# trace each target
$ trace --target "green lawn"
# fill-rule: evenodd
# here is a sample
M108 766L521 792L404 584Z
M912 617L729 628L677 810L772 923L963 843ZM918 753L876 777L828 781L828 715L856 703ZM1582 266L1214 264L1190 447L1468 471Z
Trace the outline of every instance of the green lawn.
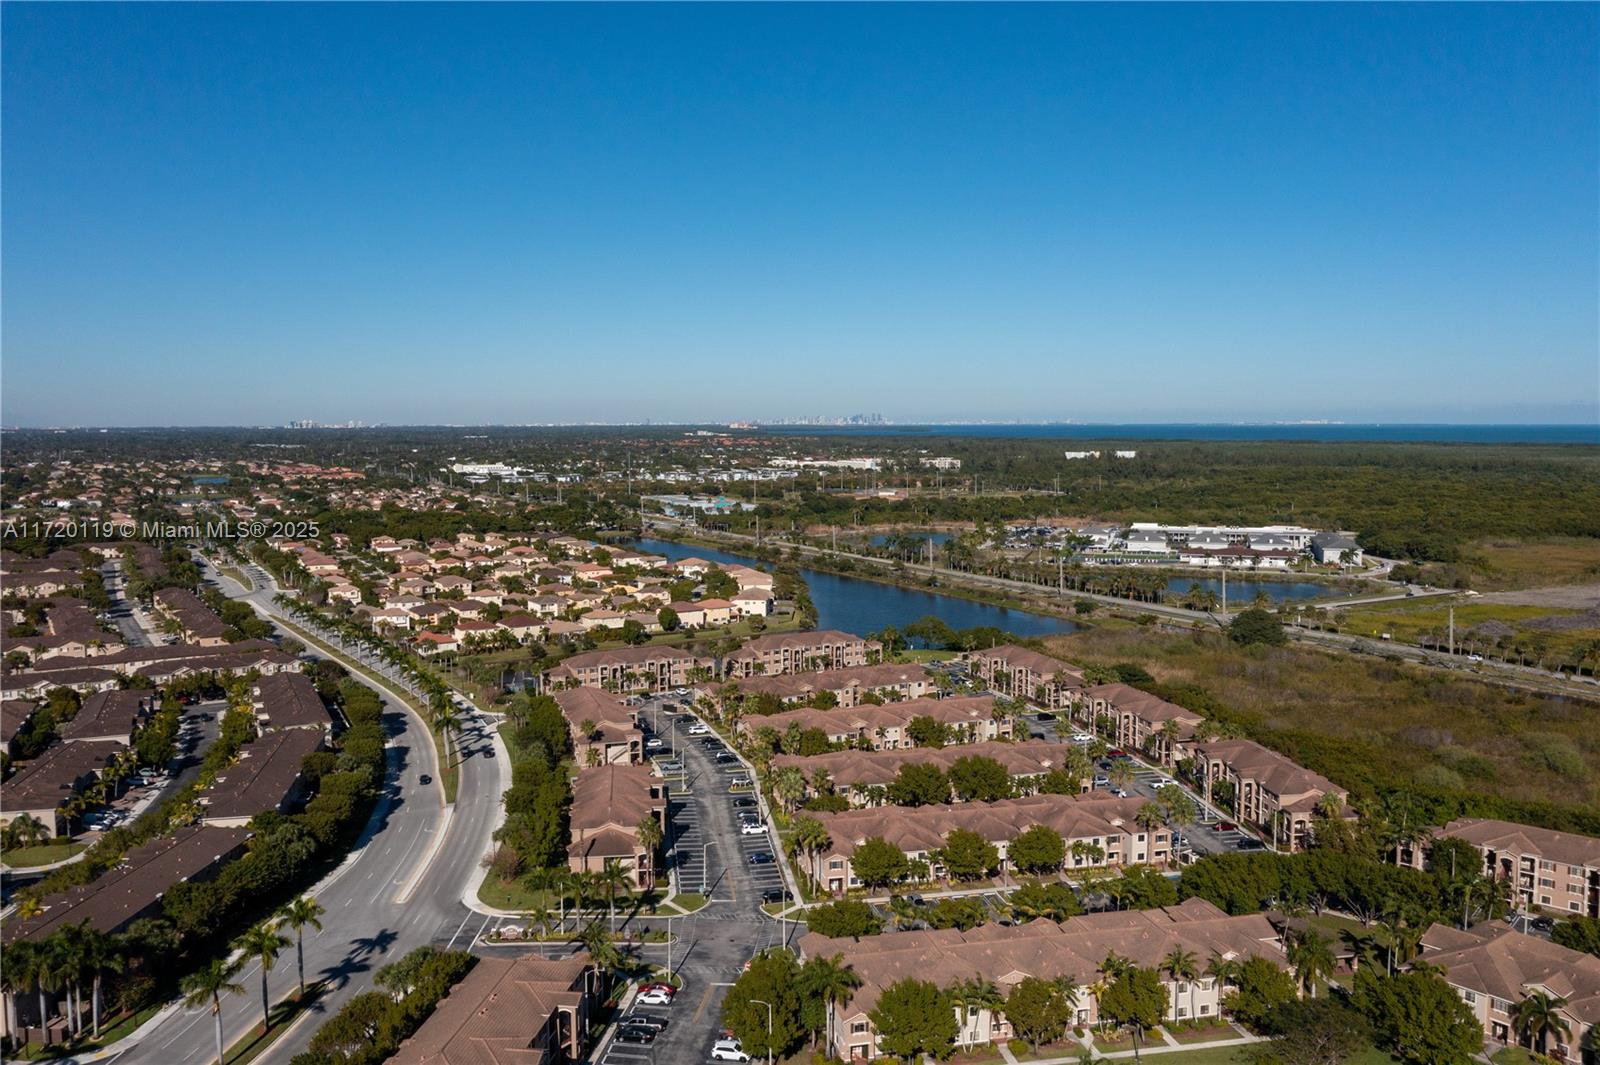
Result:
M1496 1065L1534 1065L1538 1060L1528 1050L1518 1047L1505 1047L1493 1054L1490 1059Z
M86 848L87 844L75 843L52 843L7 850L0 856L0 860L5 866L13 868L30 868L54 863L72 857Z

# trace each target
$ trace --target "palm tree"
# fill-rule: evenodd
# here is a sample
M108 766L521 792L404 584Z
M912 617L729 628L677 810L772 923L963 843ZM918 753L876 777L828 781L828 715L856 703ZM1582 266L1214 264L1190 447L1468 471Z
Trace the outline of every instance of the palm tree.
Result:
M239 966L224 959L217 958L211 960L207 965L185 977L181 984L186 1007L195 1008L209 1004L215 1027L215 1037L218 1065L222 1065L224 1053L221 1014L221 996L225 994L243 993L244 987L235 981Z
M789 766L781 769L772 775L772 786L773 794L781 803L785 813L791 812L805 794L807 785L803 772L797 767Z
M45 942L53 957L56 977L66 993L67 1017L71 1031L75 1036L81 1033L82 1024L81 1005L78 992L86 958L84 935L87 925L73 925L61 928Z
M1069 1027L1076 1024L1077 1008L1085 988L1081 988L1071 975L1062 975L1055 978L1052 982L1057 991L1072 1012Z
M653 871L655 865L654 858L664 838L664 834L662 826L655 816L646 813L636 827L636 833L640 841L651 857L651 867Z
M320 918L325 912L324 908L310 896L299 896L280 908L277 915L280 925L293 929L296 934L297 970L298 974L299 996L304 999L305 993L303 951L303 929L309 926L320 932L323 928Z
M618 859L608 858L597 875L597 885L606 889L610 930L614 935L616 918L615 903L616 895L619 888L626 892L630 882L628 874Z
M1312 928L1292 936L1287 952L1287 959L1294 968L1297 981L1312 998L1316 998L1316 984L1332 974L1336 961L1328 941L1318 932Z
M1548 1038L1553 1034L1563 1039L1570 1038L1571 1027L1560 1011L1567 1003L1567 998L1553 997L1541 991L1533 991L1517 1003L1513 1011L1513 1022L1520 1039L1526 1039L1530 1045L1537 1039L1540 1054L1547 1053Z
M451 700L445 698L438 702L433 710L433 726L442 736L446 765L451 764L451 758L454 751L453 736L462 724L462 719Z
M125 965L124 944L120 938L89 927L85 922L83 943L85 964L92 975L92 1033L95 1038L99 1037L102 1008L102 988L104 972L120 972Z
M830 957L820 956L813 959L807 964L811 972L809 990L822 998L825 1012L824 1049L831 1047L831 1021L835 1006L847 1003L853 991L861 985L861 978L844 962L841 953Z
M1154 802L1147 802L1136 812L1134 820L1136 825L1147 833L1153 835L1158 829L1164 825L1164 814L1160 807Z
M1162 965L1175 982L1188 983L1190 995L1190 1005L1189 1016L1194 1018L1194 983L1200 975L1197 956L1191 952L1175 946L1162 960ZM1174 988L1173 1003L1173 1020L1176 1021L1177 999L1176 988Z
M611 935L599 921L593 921L584 927L577 938L588 952L593 962L604 972L610 973L621 967L622 955L616 946Z
M5 949L6 963L0 967L0 987L5 997L5 1034L9 1036L14 1033L18 1023L16 997L34 985L36 944L28 940L20 939ZM41 1018L43 1006L41 997Z
M250 928L235 942L234 947L248 957L252 957L259 961L261 968L261 1001L263 1013L262 1028L265 1032L269 1028L270 1010L268 990L268 976L280 952L291 944L291 940L281 934L276 925L266 922L262 922Z

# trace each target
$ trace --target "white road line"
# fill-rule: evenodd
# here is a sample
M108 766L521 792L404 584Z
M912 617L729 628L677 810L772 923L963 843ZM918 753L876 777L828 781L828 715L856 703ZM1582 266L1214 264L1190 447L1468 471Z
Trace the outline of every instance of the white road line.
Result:
M469 913L463 920L447 945L446 951L453 949L454 944L473 914Z

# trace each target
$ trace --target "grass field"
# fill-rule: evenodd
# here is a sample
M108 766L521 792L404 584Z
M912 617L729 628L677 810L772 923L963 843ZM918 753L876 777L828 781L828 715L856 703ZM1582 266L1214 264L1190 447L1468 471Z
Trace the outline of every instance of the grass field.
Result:
M21 869L47 865L67 859L82 851L88 845L77 843L53 843L6 850L0 857L0 863L11 868Z
M1582 659L1582 648L1600 637L1600 628L1582 628L1562 631L1543 629L1527 624L1542 617L1578 615L1581 611L1537 606L1467 601L1444 603L1434 600L1386 603L1352 608L1340 612L1342 631L1375 638L1389 632L1396 641L1418 644L1425 634L1437 636L1442 643L1448 630L1450 608L1454 608L1457 647L1492 651L1497 657L1507 652L1480 645L1493 642L1475 638L1474 628L1489 622L1499 622L1512 627L1511 646L1522 648L1530 663L1543 659L1549 664Z
M1470 560L1474 576L1473 588L1486 591L1540 587L1576 583L1600 581L1600 540L1585 538L1557 538L1533 541L1497 539L1481 541L1472 545L1464 552Z
M1117 623L1100 623L1088 630L1047 639L1046 646L1065 659L1080 664L1140 663L1161 683L1196 686L1264 733L1278 733L1274 745L1349 788L1407 782L1471 789L1520 800L1546 800L1568 805L1600 803L1600 730L1592 729L1594 706L1571 699L1516 691L1371 656L1347 656L1300 646L1239 648L1217 633L1161 631Z

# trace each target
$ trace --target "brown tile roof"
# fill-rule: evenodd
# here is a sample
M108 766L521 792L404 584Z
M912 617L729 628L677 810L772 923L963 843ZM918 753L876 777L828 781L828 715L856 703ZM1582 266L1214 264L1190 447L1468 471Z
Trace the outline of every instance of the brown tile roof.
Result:
M480 957L471 972L439 1003L423 1025L400 1046L387 1065L540 1065L565 1058L531 1047L558 1008L577 1009L583 997L585 971L591 965L587 952L556 959L528 956L516 958Z
M1133 819L1148 800L1135 796L1120 798L1102 792L1083 795L1040 794L986 803L976 802L904 807L870 807L835 813L815 813L834 842L829 852L849 857L867 839L879 837L907 852L926 852L941 848L949 832L958 829L974 832L991 842L1009 841L1024 830L1042 824L1054 829L1066 840L1140 832Z
M113 740L86 740L78 742L54 744L4 785L4 802L7 810L41 810L57 808L75 793L75 784L89 774L103 770L120 751L126 749L123 743Z
M1587 1026L1600 1023L1600 958L1560 946L1541 938L1520 933L1499 922L1484 922L1466 931L1437 923L1423 936L1424 962L1444 968L1449 983L1513 1003L1522 999L1527 991L1542 988L1553 996L1568 999L1563 1011Z
M1040 775L1062 766L1066 751L1073 749L1058 743L1041 740L1017 743L993 742L948 746L943 748L919 747L872 751L847 750L811 756L779 755L772 759L773 768L796 767L810 779L821 770L837 785L855 787L886 785L894 779L902 766L914 764L931 764L946 772L957 759L969 756L987 757L1002 764L1011 776Z
M62 737L68 741L119 736L131 736L137 723L155 701L154 692L132 690L115 690L93 693L85 699L76 715L62 729Z
M761 635L747 642L740 650L730 657L745 657L783 649L799 649L816 646L829 646L841 644L857 644L866 642L863 637L838 630L816 630L810 631Z
M1174 947L1191 951L1203 959L1215 952L1232 959L1258 955L1285 965L1273 926L1260 914L1229 917L1209 902L1196 898L1166 909L1087 914L1059 923L1040 919L1016 926L985 925L963 933L955 929L888 933L856 941L806 934L798 943L806 958L842 954L863 982L847 1004L849 1016L870 1011L885 987L908 976L931 981L941 987L980 975L998 983L1004 992L1029 975L1047 979L1070 975L1080 986L1095 982L1104 958L1113 951L1140 966L1155 968Z
M592 687L579 687L556 692L553 696L570 726L576 730L586 720L601 724L611 723L631 728L634 724L634 712L614 696Z
M199 877L240 851L251 834L245 829L195 826L161 837L128 851L120 864L97 879L44 898L45 911L33 919L8 923L3 940L8 944L20 938L40 939L67 925L88 921L93 928L115 933L159 903L162 894L175 883Z
M818 727L832 735L871 731L879 728L902 727L918 716L928 716L953 726L992 720L994 696L962 696L948 698L922 698L878 705L869 704L824 710L803 707L767 716L750 716L739 719L741 727L751 730L767 725L782 733L793 722L804 728Z
M1476 818L1462 818L1448 824L1438 831L1437 835L1460 838L1481 847L1532 855L1569 865L1600 866L1600 839L1499 820Z
M1004 662L1010 668L1025 668L1036 674L1047 676L1063 673L1074 679L1082 681L1082 670L1047 654L1014 644L1007 644L971 652L968 657L973 660L991 658Z
M237 762L220 773L213 784L199 795L207 819L251 817L258 813L279 808L292 792L299 779L304 758L322 747L323 737L319 731L298 729L268 732L244 747Z
M223 637L227 627L218 615L196 595L184 589L176 588L162 588L153 595L156 605L170 613L189 634L198 639Z
M1238 739L1216 741L1197 745L1196 750L1204 757L1219 760L1240 776L1256 780L1281 798L1318 792L1325 794L1343 794L1343 790L1324 777L1293 762L1288 758L1253 741Z
M822 690L838 691L850 688L869 689L930 682L933 674L925 667L918 664L885 663L793 674L770 675L741 678L732 682L739 691L752 694L770 693L782 699L803 698ZM720 691L721 685L712 686Z
M300 673L280 673L261 677L254 686L253 699L259 708L257 717L265 717L267 728L331 727L332 718L311 680Z

